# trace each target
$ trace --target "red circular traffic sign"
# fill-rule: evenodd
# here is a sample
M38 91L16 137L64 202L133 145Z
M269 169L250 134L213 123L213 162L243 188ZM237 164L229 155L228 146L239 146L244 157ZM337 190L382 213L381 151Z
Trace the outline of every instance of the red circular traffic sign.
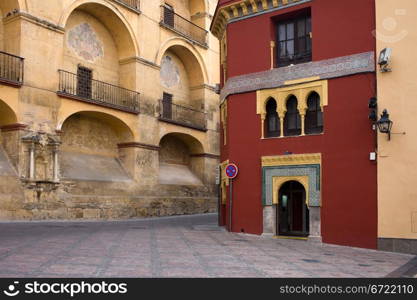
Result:
M225 169L226 176L230 179L234 179L238 174L238 167L234 164L230 163L232 164L228 164Z

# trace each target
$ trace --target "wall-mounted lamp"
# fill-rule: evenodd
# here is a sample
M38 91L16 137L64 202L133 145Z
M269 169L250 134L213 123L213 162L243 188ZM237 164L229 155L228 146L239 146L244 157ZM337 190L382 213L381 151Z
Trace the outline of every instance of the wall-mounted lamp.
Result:
M380 67L380 71L383 73L390 72L392 71L390 67L389 69L389 65L391 60L392 53L392 49L390 48L384 48L380 53L379 60L378 58L378 63Z
M380 132L388 134L388 140L390 140L391 135L391 131L393 124L393 120L392 122L389 118L388 110L384 109L382 114L380 120L377 121L377 125Z

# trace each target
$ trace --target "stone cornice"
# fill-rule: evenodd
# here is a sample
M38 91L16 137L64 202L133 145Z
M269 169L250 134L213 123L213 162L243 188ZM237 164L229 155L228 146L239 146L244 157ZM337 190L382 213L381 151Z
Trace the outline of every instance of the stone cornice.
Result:
M152 62L141 57L133 56L135 57L130 57L119 60L119 64L121 65L128 64L134 62L140 63L147 66L151 67L155 69L160 70L160 66Z
M14 123L16 124L12 124L1 126L0 125L0 130L3 132L12 131L23 130L27 128L28 126L24 124L18 123Z
M236 21L240 19L245 18L251 17L277 10L286 8L291 6L300 4L312 1L310 0L274 0L270 1L266 0L240 0L227 5L222 6L217 8L211 27L211 31L217 38L221 39L228 23Z
M220 156L218 155L206 153L203 153L199 154L193 154L189 156L194 157L201 157L215 159L220 159Z
M367 52L353 55L306 63L286 67L278 68L262 72L248 74L229 78L221 92L221 101L223 101L230 95L267 89L282 87L290 85L299 79L322 80L354 75L355 74L375 72L375 57L374 52ZM308 80L303 80L303 82L308 82Z
M125 148L140 148L148 150L157 151L161 150L160 149L160 147L155 145L146 144L137 142L131 142L129 143L124 143L118 144L118 148L120 149Z
M213 92L217 92L217 88L214 86L213 86L206 84L202 84L202 85L191 87L190 86L190 90L194 90L207 89L213 91Z
M34 24L51 30L59 33L64 34L65 33L65 29L49 21L42 19L41 19L26 12L20 11L15 11L10 15L6 16L3 20L4 24L7 24L15 21L19 19L25 20Z

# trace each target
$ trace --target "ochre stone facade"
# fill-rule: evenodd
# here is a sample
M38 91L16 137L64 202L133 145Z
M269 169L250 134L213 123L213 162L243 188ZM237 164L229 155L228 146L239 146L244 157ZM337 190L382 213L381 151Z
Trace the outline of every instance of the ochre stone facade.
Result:
M56 0L37 1L1 0L0 5L0 120L0 220L39 219L111 219L158 216L213 212L217 210L216 168L219 162L219 98L217 93L219 56L217 39L207 32L217 3L213 0L166 1ZM167 102L163 93L173 95ZM177 22L185 22L186 26L178 26ZM167 4L174 8L167 11Z

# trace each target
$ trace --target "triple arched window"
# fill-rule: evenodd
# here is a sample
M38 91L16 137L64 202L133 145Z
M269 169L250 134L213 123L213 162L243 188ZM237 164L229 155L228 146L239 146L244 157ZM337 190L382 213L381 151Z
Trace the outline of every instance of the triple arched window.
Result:
M264 123L264 127L265 137L296 136L307 134L319 134L323 132L323 113L319 94L313 91L307 98L304 103L299 103L296 96L292 95L287 99L285 106L285 110L282 108L281 116L278 112L278 103L275 99L271 98L266 102L265 111L266 109L266 115Z

